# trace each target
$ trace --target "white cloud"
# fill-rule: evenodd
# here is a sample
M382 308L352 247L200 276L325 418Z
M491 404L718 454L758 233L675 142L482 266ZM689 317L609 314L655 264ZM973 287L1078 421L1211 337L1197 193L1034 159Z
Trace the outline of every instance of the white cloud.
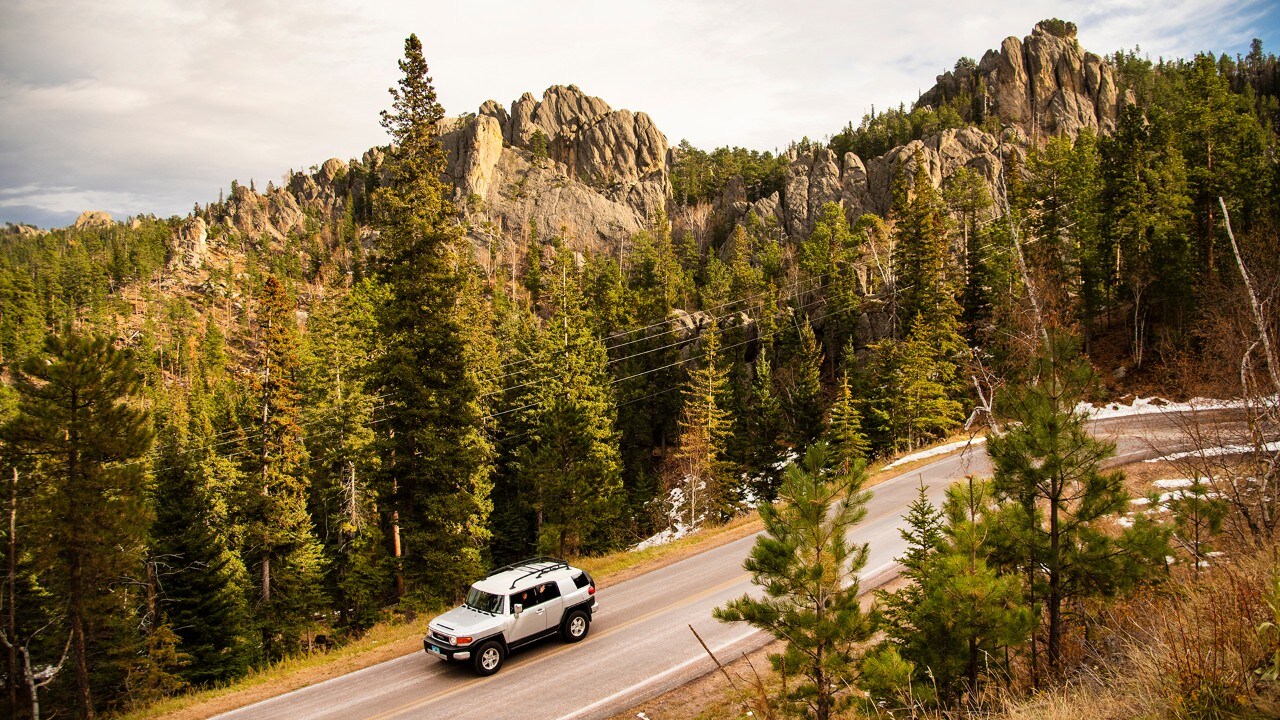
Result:
M657 0L645 3L602 3L589 0L493 0L483 3L318 1L302 5L275 0L153 0L137 3L5 1L0 13L0 190L35 187L22 206L75 215L91 201L116 203L115 212L183 213L195 202L212 200L231 179L266 181L333 156L349 158L386 139L377 121L409 31L421 36L442 102L450 113L471 111L489 97L506 104L524 92L570 82L614 105L648 112L673 143L684 137L701 146L732 144L772 150L802 136L822 138L870 110L910 102L963 54L976 58L1010 34L1027 35L1035 21L1055 15L1078 23L1082 45L1099 53L1140 45L1151 56L1182 56L1204 49L1241 51L1269 17L1266 0L1225 3L1218 0L1051 2L1043 0L958 9L953 1L779 3L772 0Z

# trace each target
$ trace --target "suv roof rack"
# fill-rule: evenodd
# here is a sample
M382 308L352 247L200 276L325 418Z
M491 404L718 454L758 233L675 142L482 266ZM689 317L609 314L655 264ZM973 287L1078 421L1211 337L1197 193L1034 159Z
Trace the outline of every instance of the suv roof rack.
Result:
M495 569L489 572L485 577L491 577L504 572L525 569L529 571L513 579L509 589L514 589L518 582L531 576L540 577L545 574L558 569L569 569L569 563L563 559L547 556L537 556Z

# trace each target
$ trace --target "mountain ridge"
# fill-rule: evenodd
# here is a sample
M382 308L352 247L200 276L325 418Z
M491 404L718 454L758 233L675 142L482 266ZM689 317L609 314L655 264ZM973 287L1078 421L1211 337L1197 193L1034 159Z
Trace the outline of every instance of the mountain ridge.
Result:
M535 227L544 239L560 234L576 252L621 253L628 239L662 215L673 218L679 209L671 192L671 174L680 157L646 112L614 108L572 85L552 85L538 98L527 92L506 106L489 99L473 112L442 122L440 132L447 159L446 179L452 184L460 218L477 249L499 243L520 246ZM970 112L961 114L965 127L942 129L873 157L794 145L786 151L782 190L751 202L733 182L712 205L724 213L720 226L743 222L749 213L777 222L788 236L809 232L818 209L826 202L841 203L852 220L864 212L887 213L893 178L921 158L935 187L961 166L978 172L991 190L1010 152L1021 157L1027 146L1051 135L1113 130L1119 106L1132 100L1117 89L1113 64L1079 45L1074 24L1053 20L1038 23L1026 37L1009 36L976 63L962 59L917 100L915 107L940 106L967 99ZM193 269L201 260L209 229L215 225L253 237L265 234L278 243L290 233L305 234L310 218L322 224L339 224L352 205L364 240L373 237L367 225L370 194L377 183L384 146L347 161L332 157L307 172L290 172L283 183L261 193L233 182L230 197L205 206L206 239L202 241L190 213L173 232L174 257ZM105 212L85 211L76 224L110 222Z

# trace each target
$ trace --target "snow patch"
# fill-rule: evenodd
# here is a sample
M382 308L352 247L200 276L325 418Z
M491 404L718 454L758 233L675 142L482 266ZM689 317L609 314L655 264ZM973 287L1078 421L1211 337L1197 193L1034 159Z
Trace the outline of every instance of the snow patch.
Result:
M1223 400L1208 398L1194 398L1189 401L1181 403L1171 402L1158 397L1144 398L1139 397L1134 399L1129 405L1114 402L1098 407L1086 402L1078 403L1075 411L1096 420L1149 414L1186 412L1245 408L1251 405L1249 401L1238 399ZM1275 402L1280 396L1269 398L1262 398L1261 402L1268 403Z
M887 470L916 461L948 453L965 448L970 445L979 445L985 443L986 436L978 436L973 438L949 443L917 452L898 459L883 467L882 470Z
M689 534L692 529L682 523L676 523L671 527L663 530L649 537L632 547L632 550L639 551L668 544Z
M1157 480L1152 483L1155 488L1167 489L1184 488L1194 486L1198 482L1194 479L1182 478L1176 479L1167 479Z

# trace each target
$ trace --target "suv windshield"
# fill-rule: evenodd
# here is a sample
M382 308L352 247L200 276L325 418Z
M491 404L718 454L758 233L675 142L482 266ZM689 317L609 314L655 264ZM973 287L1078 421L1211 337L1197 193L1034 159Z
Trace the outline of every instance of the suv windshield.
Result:
M503 603L503 596L491 594L473 587L470 588L465 601L465 605L476 610L496 615L502 613Z

